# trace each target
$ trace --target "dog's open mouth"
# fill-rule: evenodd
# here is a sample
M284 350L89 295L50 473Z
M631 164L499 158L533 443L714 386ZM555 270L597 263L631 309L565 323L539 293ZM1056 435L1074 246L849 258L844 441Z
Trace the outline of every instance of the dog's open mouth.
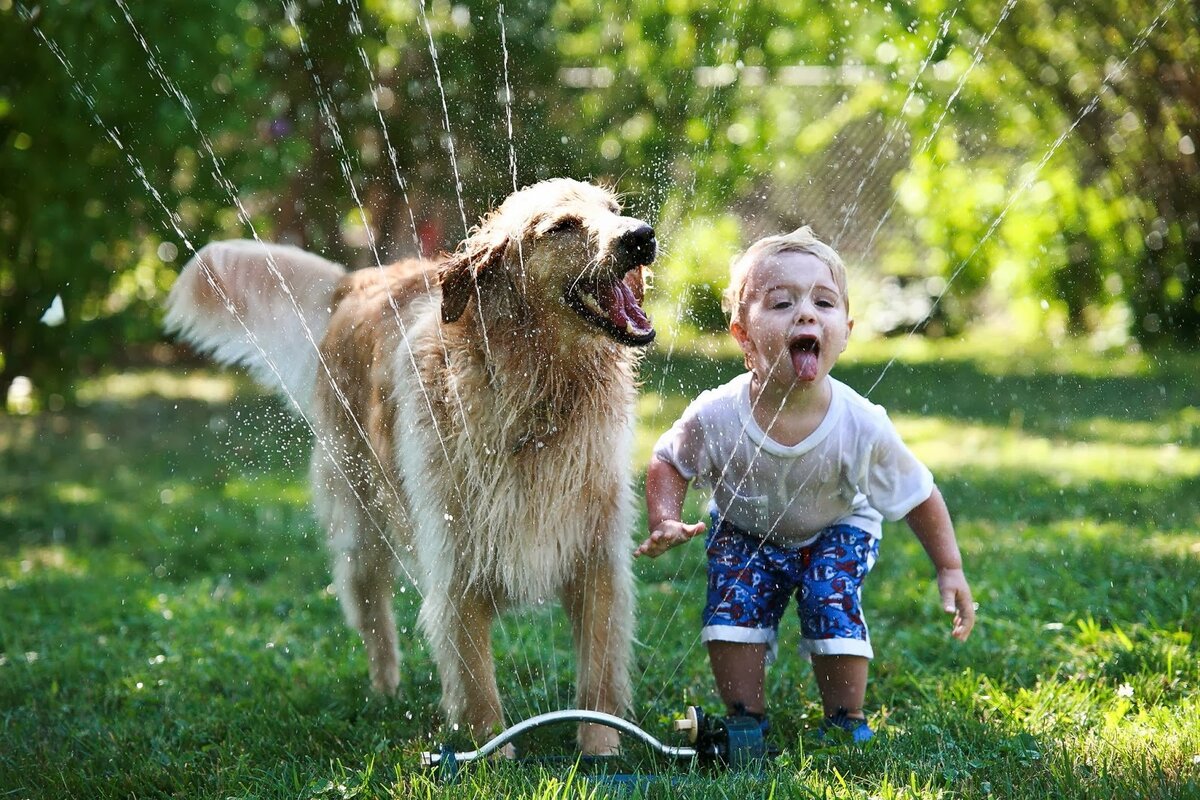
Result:
M790 342L789 350L793 367L797 377L804 381L811 381L816 379L819 366L820 342L816 337L808 336L800 336Z
M641 307L631 289L620 276L609 274L583 278L568 287L566 297L568 304L587 321L599 328L617 341L631 346L644 346L653 341L656 333L650 320Z

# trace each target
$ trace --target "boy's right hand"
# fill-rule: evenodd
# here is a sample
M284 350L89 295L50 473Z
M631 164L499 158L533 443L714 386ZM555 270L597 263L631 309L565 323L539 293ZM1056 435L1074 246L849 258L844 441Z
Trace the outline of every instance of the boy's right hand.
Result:
M944 568L937 571L937 583L945 613L954 614L951 636L961 641L966 641L975 623L975 606L970 588L962 568Z
M646 556L655 558L673 547L683 543L703 533L706 529L705 523L686 524L676 520L664 520L657 527L653 529L648 539L638 546L634 552L634 557Z

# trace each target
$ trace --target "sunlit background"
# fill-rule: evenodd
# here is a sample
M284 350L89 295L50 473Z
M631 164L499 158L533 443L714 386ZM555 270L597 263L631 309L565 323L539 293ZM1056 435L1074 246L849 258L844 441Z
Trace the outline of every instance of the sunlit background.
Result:
M867 709L883 744L864 753L815 752L806 737L821 711L806 667L789 650L769 675L774 731L788 754L770 774L784 797L1200 797L1200 662L1196 648L1200 558L1200 14L1194 1L947 0L903 1L690 0L463 3L368 0L0 3L0 795L259 797L432 796L416 755L443 740L432 663L414 629L416 591L402 580L397 600L405 647L400 700L367 699L363 647L341 620L305 481L310 432L236 373L212 368L161 336L161 304L181 266L208 240L249 236L297 244L358 269L454 249L471 226L514 188L560 174L614 185L630 212L655 224L661 251L647 304L660 335L643 365L633 474L639 480L652 443L694 396L742 369L718 303L731 257L756 237L809 224L848 260L855 336L835 375L885 407L948 498L980 608L980 625L965 647L949 647L922 552L903 527L889 526L866 601L877 651ZM703 590L703 551L697 547L638 564L639 624L633 719L663 738L686 702L717 703L696 627ZM498 660L510 721L571 703L570 628L550 604L497 629ZM585 796L538 773L502 773L462 788L462 796ZM697 796L756 795L719 780Z

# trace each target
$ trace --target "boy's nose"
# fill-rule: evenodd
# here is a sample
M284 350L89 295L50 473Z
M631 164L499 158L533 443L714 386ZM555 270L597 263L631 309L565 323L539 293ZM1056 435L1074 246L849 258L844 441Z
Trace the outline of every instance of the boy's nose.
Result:
M816 307L811 297L802 297L796 304L796 314L797 320L810 321L816 318Z

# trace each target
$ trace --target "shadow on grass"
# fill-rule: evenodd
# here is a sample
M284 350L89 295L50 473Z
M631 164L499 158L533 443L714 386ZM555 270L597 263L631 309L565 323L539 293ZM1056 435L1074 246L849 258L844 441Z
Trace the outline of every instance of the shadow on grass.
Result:
M0 417L0 554L12 554L22 547L57 546L88 552L111 550L153 569L161 567L181 580L214 572L265 574L281 543L313 535L317 529L307 509L305 477L311 438L306 429L271 398L252 397L222 404L148 397L116 404L102 403L64 413L27 417Z
M336 761L411 765L436 727L437 678L415 632L413 593L397 600L405 647L401 701L367 700L365 656L324 586L329 576L324 543L305 501L309 434L272 399L252 396L216 404L153 397L32 418L0 417L0 601L1 709L0 784L41 787L46 796L245 795L264 785L305 797ZM976 470L940 480L955 512L981 610L980 627L965 647L947 645L947 621L933 598L930 569L917 543L901 528L890 529L866 601L878 647L870 701L913 722L898 750L820 761L853 776L917 770L955 784L965 771L981 771L996 787L1011 770L1027 769L1039 781L1053 783L1028 736L1009 726L972 728L958 706L942 715L940 687L958 675L1016 690L1069 675L1104 686L1164 675L1163 708L1200 678L1195 660L1171 663L1170 631L1197 632L1194 610L1200 603L1194 557L1164 551L1149 540L1194 536L1200 480L1185 478L1146 483L1093 481L1058 486L1030 473ZM1175 374L1105 378L1044 374L997 379L973 364L894 365L872 397L898 413L933 414L1003 426L1020 410L1026 427L1057 435L1086 416L1152 421L1198 403L1196 386ZM714 704L715 694L695 625L703 599L703 551L698 545L653 562L637 562L641 618L637 708L651 729L665 731L685 700ZM570 634L558 618L536 617L499 636L502 687L513 710L570 697ZM740 361L676 355L670 363L651 357L645 386L689 397L740 372ZM791 651L771 671L773 697L812 685L808 668ZM775 721L781 736L797 737L816 707L811 691L806 700L785 703ZM838 374L856 388L868 389L882 365L850 365ZM1077 623L1089 621L1107 632L1099 644L1081 645ZM1056 776L1070 775L1074 764L1057 765ZM1125 629L1128 645L1111 631Z
M1197 558L1183 552L1166 552L1147 546L1145 527L1125 530L1091 525L1075 531L1068 526L977 527L969 524L960 530L966 570L980 606L977 629L965 646L949 640L950 619L938 603L932 567L914 537L905 528L890 526L882 542L880 556L863 593L876 654L871 683L880 685L883 696L873 702L902 707L920 701L923 691L905 694L934 673L952 674L967 668L1005 685L1030 686L1074 661L1075 679L1105 677L1121 682L1125 674L1144 670L1170 672L1167 655L1154 637L1179 631L1200 635L1200 623L1192 611L1200 605L1200 585L1193 580ZM640 640L654 644L640 650L644 699L682 697L699 684L712 696L703 647L696 644L705 592L704 548L696 546L667 563L638 561ZM1073 642L1084 619L1110 631L1115 625L1132 634L1134 642L1085 663L1076 660ZM781 654L773 678L794 686L812 683L807 667L793 652L799 633L794 609L789 609L781 629ZM1200 679L1200 665L1176 655L1192 676ZM1132 631L1141 628L1151 632L1144 648ZM1175 690L1187 693L1189 676L1182 677ZM681 666L681 654L690 649L691 665ZM663 686L666 677L675 675L677 684Z
M990 373L973 360L945 361L934 363L839 363L833 375L894 414L930 415L1004 427L1014 424L1046 436L1069 434L1075 439L1088 440L1092 435L1076 426L1093 418L1154 423L1186 409L1200 408L1200 384L1182 362L1155 367L1143 375L1094 376L1050 371L1016 375ZM658 350L649 356L642 371L646 389L693 397L702 390L723 384L744 370L739 357L712 358L688 353L665 354ZM1200 425L1192 424L1183 444L1200 444Z
M953 474L939 474L937 482L957 520L988 520L998 523L1037 525L1065 521L1092 521L1118 523L1137 529L1156 528L1166 532L1195 529L1200 521L1200 512L1194 500L1200 496L1200 477L1176 478L1149 484L1130 481L1099 480L1089 481L1076 480L1062 486L1027 473L1008 471L959 470Z

